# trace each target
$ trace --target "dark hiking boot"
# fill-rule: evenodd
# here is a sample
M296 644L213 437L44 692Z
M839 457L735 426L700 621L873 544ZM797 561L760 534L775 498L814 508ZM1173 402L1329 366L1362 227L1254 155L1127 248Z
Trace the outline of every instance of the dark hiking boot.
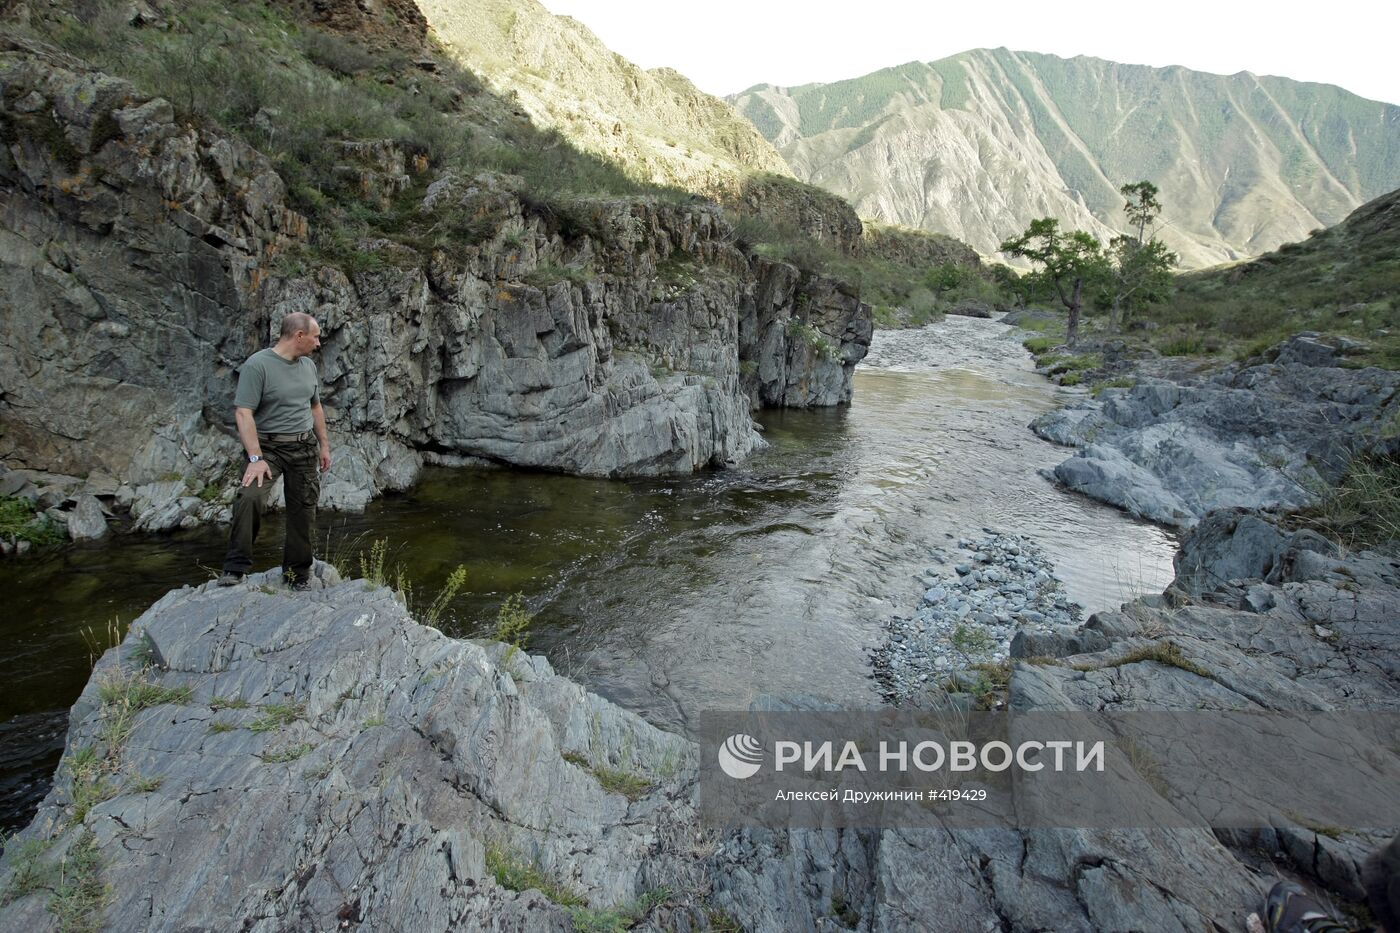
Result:
M1287 881L1279 881L1268 893L1263 917L1266 930L1270 933L1354 933L1353 929L1338 922L1333 915L1298 885Z
M217 579L217 585L223 587L228 587L236 585L243 582L246 576L244 573L224 571Z

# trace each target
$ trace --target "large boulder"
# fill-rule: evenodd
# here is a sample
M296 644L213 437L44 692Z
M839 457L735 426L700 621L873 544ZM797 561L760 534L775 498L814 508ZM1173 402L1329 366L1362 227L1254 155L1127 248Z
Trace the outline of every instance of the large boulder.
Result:
M691 805L683 780L694 768L693 747L556 675L545 661L501 644L458 641L413 621L393 591L317 566L312 593L291 593L272 571L231 589L210 584L171 592L134 623L125 643L105 653L72 713L64 761L31 826L7 851L41 852L43 862L92 851L88 869L109 893L87 920L106 929L340 929L350 921L367 929L570 929L569 912L537 891L515 891L496 882L507 865L552 879L556 899L600 909L630 907L652 890L690 890L698 881L690 846ZM36 930L57 929L61 921L46 909L53 891L43 888L0 909L0 927ZM18 862L12 854L0 874L12 881Z

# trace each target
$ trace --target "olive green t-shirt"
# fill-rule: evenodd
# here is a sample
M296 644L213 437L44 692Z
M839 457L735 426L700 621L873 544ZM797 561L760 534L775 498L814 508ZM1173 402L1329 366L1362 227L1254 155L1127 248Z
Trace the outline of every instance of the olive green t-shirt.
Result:
M234 403L236 407L252 409L258 434L289 434L312 430L313 422L310 406L319 401L318 375L315 363L307 356L290 363L268 347L251 355L240 369Z

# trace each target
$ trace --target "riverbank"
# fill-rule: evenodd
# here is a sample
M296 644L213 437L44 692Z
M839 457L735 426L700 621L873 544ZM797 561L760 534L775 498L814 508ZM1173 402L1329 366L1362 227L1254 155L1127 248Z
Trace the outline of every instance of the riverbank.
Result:
M1032 429L1047 439L1080 445L1079 453L1045 474L1068 487L1142 516L1189 528L1174 559L1175 577L1160 596L1142 596L1071 627L1052 567L1015 534L958 540L955 554L933 548L916 613L890 617L887 641L872 652L873 674L889 703L909 707L1036 710L1400 710L1400 563L1393 548L1351 550L1311 530L1296 530L1278 510L1317 503L1327 480L1340 480L1351 457L1393 455L1398 380L1393 372L1342 368L1343 349L1305 334L1293 338L1261 357L1212 373L1118 360L1112 385L1035 419ZM1085 928L1234 928L1276 876L1294 878L1360 918L1365 916L1364 866L1394 830L1342 830L1285 811L1268 829L1218 833L1218 839L1183 840L1201 862L1216 861L1218 878L1184 877L1152 841L1116 861L1116 869L1170 893L1135 921L1096 922L1093 906L1078 900L1091 920ZM1189 923L1173 898L1215 897L1231 887L1236 893ZM1031 604L1032 593L1039 601L1034 613L991 612L1013 597ZM1046 927L1012 921L1009 929ZM1164 886L1162 871L1176 875Z
M714 831L697 818L697 748L557 675L546 661L502 644L458 641L415 622L392 590L319 567L311 593L291 594L272 571L231 589L210 584L171 592L140 618L122 644L104 654L74 711L57 780L27 830L9 844L0 872L0 924L34 930L57 929L61 919L114 929L212 926L404 927L556 930L612 924L699 930L885 929L1156 930L1238 929L1278 873L1323 885L1345 902L1360 898L1363 861L1385 836L1338 831L1283 812L1268 830L1217 834L1202 827L1163 834L1142 830L942 830ZM1296 537L1280 539L1276 574L1247 588L1248 608L1146 599L1093 617L1073 641L1053 633L1011 646L1006 698L1013 709L1338 709L1364 703L1395 710L1400 634L1382 627L1400 604L1400 563L1326 555ZM1230 563L1260 538L1219 529L1195 534L1185 549L1198 569Z
M169 592L137 622L123 649L106 654L75 708L57 781L0 880L11 885L25 850L34 884L2 917L44 930L58 888L45 872L67 854L113 893L98 903L109 920L159 907L168 924L246 919L273 926L299 916L309 925L398 923L439 930L460 923L560 930L605 915L688 929L927 928L930 918L955 929L1238 929L1278 873L1299 878L1356 901L1362 861L1377 841L1282 815L1268 831L1218 835L1206 829L1177 830L1168 845L1144 830L707 832L694 817L695 746L554 672L552 664L502 646L458 641L416 624L387 589L322 573L320 589L302 598L284 591L271 574L229 591L209 586ZM958 473L925 466L928 485L908 480L917 459L892 458L878 475L904 480L881 487L860 471L817 474L809 460L772 487L779 496L728 528L687 539L684 519L610 556L611 579L646 578L658 627L618 626L632 651L597 679L635 704L642 685L618 679L639 662L649 687L670 698L742 694L768 684L760 696L809 694L834 658L849 663L831 606L867 604L866 613L927 598L929 631L983 614L1015 634L988 647L1000 676L983 697L1016 709L1396 709L1400 565L1384 556L1344 554L1314 535L1286 532L1244 514L1214 513L1183 542L1177 583L1076 626L1064 554L992 524L970 536L964 511L914 522L938 487L960 497L1029 481L1047 504L1063 497L1026 463L1024 481L1004 460ZM827 600L787 625L824 624L819 660L794 636L761 658L797 654L791 669L746 657L756 616L727 621L715 598L727 592L738 607L800 605L817 593ZM885 426L927 459L930 435L909 435L931 407L898 371L876 376L912 413ZM678 540L726 552L715 579L665 580ZM1006 419L1006 396L963 395L972 421L950 421L964 438ZM732 513L757 487L705 482L696 498ZM876 575L846 576L862 555L856 540L874 540L898 558ZM730 694L703 685L707 647L738 637L734 649L712 660ZM122 684L143 670L154 686L128 720ZM174 893L198 888L201 873L238 878L195 903ZM161 859L158 874L130 853L187 845L190 859ZM645 511L686 500L679 485L657 485ZM768 424L775 458L793 445L787 418ZM858 464L873 446L859 434L841 449ZM834 530L879 528L885 539L834 538ZM830 416L816 415L812 444L830 443ZM769 561L752 587L733 586L758 558ZM682 625L691 610L705 613L702 628ZM759 679L745 683L740 659L756 666ZM766 582L797 573L788 590ZM1013 440L991 432L991 452ZM941 372L969 385L966 368ZM611 656L606 634L592 658ZM607 617L602 592L587 601ZM880 602L862 588L888 585Z
M1400 372L1348 364L1356 342L1301 333L1250 359L1213 369L1186 368L1179 361L1114 354L1114 344L1081 347L1081 358L1097 366L1084 372L1085 381L1113 376L1092 396L1035 419L1031 429L1049 441L1076 448L1075 455L1054 467L1053 477L1065 486L1159 523L1189 529L1213 509L1237 507L1291 511L1312 505L1341 481L1353 457L1394 457L1400 450Z

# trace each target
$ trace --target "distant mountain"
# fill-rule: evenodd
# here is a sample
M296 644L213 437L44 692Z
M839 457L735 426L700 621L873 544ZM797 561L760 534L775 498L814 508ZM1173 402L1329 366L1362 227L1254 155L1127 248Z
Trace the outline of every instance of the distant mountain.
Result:
M667 184L718 197L736 194L746 179L760 172L792 178L792 173L776 150L724 101L700 91L677 71L665 68L644 70L608 49L588 28L573 18L554 15L534 0L417 0L437 39L500 92L512 94L536 124L556 129L577 146L623 166L638 180Z
M1366 100L1337 87L1242 73L1225 77L1176 67L1159 68L997 49L975 50L930 63L910 63L846 81L786 88L760 84L729 99L777 147L798 177L849 199L861 216L951 234L988 254L1036 217L1049 215L1106 237L1123 228L1118 186L1143 178L1162 189L1164 237L1189 269L1257 255L1341 220L1358 205L1400 186L1400 107Z

